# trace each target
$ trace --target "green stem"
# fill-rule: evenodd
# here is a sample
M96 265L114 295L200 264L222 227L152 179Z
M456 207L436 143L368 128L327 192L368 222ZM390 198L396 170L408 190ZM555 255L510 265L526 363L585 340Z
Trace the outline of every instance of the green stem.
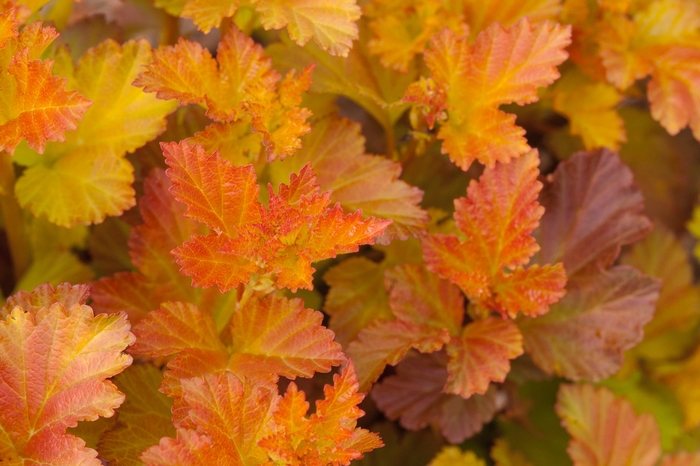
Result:
M22 211L14 196L15 175L11 157L9 153L2 151L0 154L0 211L4 221L4 225L10 249L13 266L13 270L15 281L17 283L29 266L30 262L30 249L28 239L24 231L24 227Z

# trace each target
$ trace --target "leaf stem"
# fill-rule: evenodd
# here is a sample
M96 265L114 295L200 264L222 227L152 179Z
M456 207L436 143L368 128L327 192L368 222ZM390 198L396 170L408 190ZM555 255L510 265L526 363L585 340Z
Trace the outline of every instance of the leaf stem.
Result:
M180 36L179 27L179 17L167 14L165 18L165 23L163 31L161 34L161 45L172 45L176 44Z
M30 251L28 239L24 231L24 226L22 211L17 201L14 196L15 176L13 164L10 154L5 151L0 151L0 214L2 214L5 229L10 249L15 281L17 283L29 266L30 262Z

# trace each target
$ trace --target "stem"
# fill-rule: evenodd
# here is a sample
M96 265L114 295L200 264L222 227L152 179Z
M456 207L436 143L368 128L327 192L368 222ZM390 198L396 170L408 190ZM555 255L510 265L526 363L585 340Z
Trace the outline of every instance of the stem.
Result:
M0 211L4 221L4 225L10 249L15 283L17 283L29 266L30 262L30 249L28 239L24 232L22 211L14 196L15 174L10 154L4 151L0 152Z
M172 45L176 44L180 36L179 31L179 17L173 16L169 14L165 16L165 23L163 31L161 35L161 45Z
M398 155L396 152L396 145L394 129L392 125L388 125L384 127L385 132L386 148L388 158L395 161L398 160Z

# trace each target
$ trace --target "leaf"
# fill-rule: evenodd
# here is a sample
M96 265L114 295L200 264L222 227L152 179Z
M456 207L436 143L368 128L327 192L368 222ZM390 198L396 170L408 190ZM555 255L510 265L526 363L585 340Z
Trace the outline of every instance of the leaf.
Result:
M444 328L401 320L388 321L376 320L360 331L356 339L347 346L348 357L358 366L360 386L362 390L367 390L379 378L387 364L393 366L399 363L411 348L415 348L424 353L431 353L439 350L450 341L450 335Z
M43 153L47 141L64 141L64 132L76 129L76 124L83 116L92 102L75 91L66 89L66 79L52 75L52 61L37 60L40 54L58 34L53 28L42 28L40 23L28 26L18 33L17 8L11 8L1 12L0 21L3 25L2 38L2 51L0 55L0 86L3 90L3 95L0 99L0 150L5 150L12 154L19 143L24 139L33 150Z
M412 264L405 264L389 269L384 273L385 285L390 296L389 303L396 320L389 321L376 318L371 324L360 331L356 340L352 341L347 348L348 354L357 366L361 390L366 390L380 376L387 364L396 366L412 347L426 353L437 351L450 341L452 336L460 335L464 313L464 299L457 287L426 271L424 267Z
M622 365L624 351L637 345L643 338L643 328L652 318L661 283L655 279L643 275L629 266L616 266L606 271L602 270L588 276L580 276L569 283L566 297L552 307L549 313L536 319L523 319L517 323L524 337L525 350L532 356L535 363L547 373L552 373L574 380L586 379L597 381L614 374Z
M290 36L298 45L303 46L312 38L323 50L327 50L329 54L346 57L352 45L352 41L358 38L358 30L354 22L360 18L360 9L354 0L343 0L331 6L321 0L259 0L256 9L261 15L261 23L265 29L280 29L286 26Z
M605 147L617 152L621 143L626 141L624 122L615 109L621 99L621 95L615 87L607 83L593 81L576 67L566 72L553 88L554 97L553 106L554 110L566 116L569 121L569 129L571 134L581 136L584 146L588 150Z
M311 83L311 74L315 65L310 65L302 70L298 77L294 77L294 71L289 71L280 84L278 92L263 83L252 83L248 90L248 99L242 106L251 117L252 130L262 135L262 141L267 153L267 161L271 162L277 159L281 160L294 154L301 146L301 142L299 138L311 130L311 125L305 121L312 115L311 111L305 108L298 108L302 101L302 93L306 91Z
M405 432L394 423L386 420L379 423L372 424L371 429L379 434L385 446L368 453L360 460L356 461L357 466L425 466L441 447L442 439L425 430L417 432Z
M664 455L660 464L660 466L696 466L700 465L700 454L696 453L681 452L673 455Z
M466 0L462 2L463 13L469 24L471 30L475 33L479 32L497 22L507 27L515 23L523 17L527 16L532 23L557 19L562 7L557 0L526 0L522 1L514 0L484 1L478 0Z
M648 85L647 94L650 104L651 115L657 121L672 135L676 135L682 129L689 126L695 138L700 141L700 114L695 103L700 97L696 87L700 84L700 68L697 64L700 59L700 47L672 47L659 54L655 61L656 66ZM697 15L700 21L700 9Z
M271 60L264 56L263 48L234 26L223 37L217 49L216 59L199 44L182 39L174 46L162 47L154 52L154 59L134 83L146 92L155 92L159 99L177 98L181 105L198 103L206 107L208 117L220 122L236 123L245 127L250 123L252 131L261 134L268 160L283 159L300 147L299 137L311 130L306 120L312 115L308 109L299 107L302 93L310 86L313 65L309 65L295 79L291 70L280 83L281 75L271 68ZM215 134L217 130L213 129L209 132Z
M71 227L79 222L92 223L101 223L107 215L118 215L135 204L135 192L132 187L133 179L133 167L127 160L110 153L102 154L96 151L82 150L75 150L63 156L51 166L40 164L26 170L16 183L15 193L21 206L28 207L36 217L45 215L49 221L63 227Z
M542 23L532 26L526 17L507 29L499 24L494 24L479 34L473 46L469 45L467 36L459 37L447 28L431 39L431 49L423 54L433 80L445 93L445 104L448 109L448 119L441 127L437 137L443 140L442 152L450 155L451 160L466 171L475 159L492 168L496 162L507 163L511 159L527 152L529 148L524 138L524 130L514 124L515 117L498 110L498 106L505 103L527 104L538 100L536 88L550 84L560 76L555 67L563 62L569 55L563 50L570 42L570 28ZM413 84L409 92L419 95L422 91Z
M457 14L449 5L439 1L429 0L405 2L402 8L396 8L396 2L384 0L373 2L365 7L365 13L369 19L369 27L372 32L372 39L367 43L368 49L373 55L378 55L382 66L393 69L402 73L406 73L415 56L424 52L430 38L441 30L444 26L454 31L459 31L464 26L462 22L462 15Z
M144 181L144 195L139 201L139 210L144 223L132 228L129 241L131 261L139 268L140 272L118 273L111 277L104 277L91 285L92 290L93 306L100 312L112 313L122 311L126 311L134 325L150 311L158 308L161 302L175 300L196 303L210 302L213 310L218 307L215 303L220 299L225 302L226 298L215 292L218 296L190 287L188 278L179 273L179 266L169 252L192 235L209 232L205 226L184 216L187 207L177 201L169 191L171 183L162 169L155 169Z
M455 223L466 239L461 240L455 235L432 234L423 238L423 252L428 269L460 286L467 296L480 305L497 311L504 316L514 317L520 309L528 316L540 315L547 312L548 306L561 298L566 278L561 264L523 269L522 265L526 264L539 247L530 233L536 228L544 209L537 201L537 195L543 185L537 180L539 159L536 151L532 152L508 164L500 164L485 170L478 182L472 180L467 191L467 197L455 200ZM503 272L505 267L513 272Z
M444 392L457 394L467 399L475 393L483 395L488 389L490 382L503 382L510 371L510 361L523 353L522 342L523 337L516 325L512 322L495 317L489 317L469 323L465 327L460 337L453 337L447 347L449 361L447 366L448 378Z
M304 308L303 301L296 299L289 300L271 295L261 301L254 299L235 311L231 323L233 355L229 361L229 370L249 376L254 372L272 372L292 379L297 376L310 377L316 372L329 372L331 368L345 361L340 345L333 341L335 335L322 325L323 316L320 312Z
M681 360L662 362L652 369L652 375L672 391L682 408L683 416L683 427L686 431L700 426L700 397L698 397L696 389L700 372L700 352L697 348Z
M532 463L527 460L524 455L517 451L512 449L505 439L500 438L495 441L490 453L491 457L494 461L496 466L532 466Z
M248 194L257 185L253 167L235 169L215 152L212 156L206 155L201 148L193 147L184 142L163 145L166 161L171 167L173 191L178 199L188 204L191 214L200 220L206 220L214 228L222 229L222 234L205 237L196 237L173 251L183 273L193 277L193 282L200 287L217 284L222 293L241 283L245 283L252 274L275 274L278 288L286 287L294 291L300 288L311 289L312 262L357 250L359 245L373 242L374 238L382 234L391 220L361 219L361 211L345 216L338 204L328 209L329 193L320 194L315 175L308 164L298 173L291 176L289 185L281 185L276 195L268 185L270 194L269 207L265 208L257 203L256 196ZM217 191L215 179L209 179L209 173L223 173L231 181L235 177L243 178L239 183L246 187L243 195L239 194L240 189L229 181L223 195ZM216 166L216 172L207 170L207 179L189 178L188 165L197 167ZM219 210L217 199L219 195L227 196L227 204Z
M257 202L259 190L256 180L255 172L252 165L234 167L222 159L218 153L208 156L200 146L190 146L185 143L162 143L161 147L166 158L166 162L170 167L166 173L173 183L171 191L177 200L187 205L186 216L204 223L212 230L218 233L223 233L230 236L238 226L248 223L260 221L260 210ZM223 185L226 189L222 190Z
M646 359L657 360L680 356L686 352L692 339L689 332L695 325L700 317L700 295L693 283L693 273L687 257L686 251L679 240L660 223L656 223L652 232L622 257L621 263L635 267L645 274L662 279L662 283L653 320L644 327L644 340L633 350L633 354L641 356Z
M616 398L612 392L604 388L595 388L590 385L562 385L559 391L556 410L564 426L572 437L567 450L573 461L575 466L602 465L611 466L633 464L642 466L655 464L661 453L658 428L652 416L648 414L637 415L629 402L621 398Z
M342 95L357 103L373 116L387 133L393 134L395 124L405 112L407 105L399 102L409 84L417 78L417 71L415 67L410 68L408 74L401 74L391 70L386 70L375 58L371 57L365 46L367 33L361 18L358 24L361 28L362 37L349 52L346 59L331 56L313 43L307 43L302 49L282 34L282 43L272 44L265 51L273 58L276 68L286 71L315 64L314 73L314 80L309 89L311 93Z
M168 395L175 398L174 417L177 426L186 417L187 409L182 399L182 380L228 370L256 382L275 380L280 375L290 378L311 376L316 372L327 372L345 360L338 344L333 341L333 333L322 326L320 313L304 308L299 300L289 300L271 295L260 301L256 298L251 298L246 305L236 308L229 326L233 342L232 346L224 346L212 317L191 304L183 303L163 303L160 309L152 312L133 329L138 339L131 351L136 354L144 354L155 357L177 354L169 363L161 390Z
M459 443L480 431L484 425L490 421L499 408L495 388L491 388L483 395L474 395L466 400L460 396L447 394L442 391L447 379L447 359L443 353L421 354L409 353L396 369L396 374L385 378L373 388L371 395L373 399L389 419L396 420L405 428L411 430L418 430L430 425L435 425L450 443Z
M578 152L567 161L560 164L540 196L545 211L537 237L542 248L537 258L539 263L562 261L570 280L590 269L594 270L607 267L617 258L622 245L634 243L646 235L652 225L643 214L643 198L638 188L634 185L631 171L621 163L616 155L604 149L590 153Z
M427 466L486 466L485 462L477 457L473 451L462 451L459 447L451 446L445 446L438 454Z
M83 441L65 432L68 427L75 427L80 420L96 420L99 416L110 417L125 398L107 378L117 374L131 364L131 357L123 354L123 350L134 341L125 315L99 315L95 317L91 308L80 304L74 304L67 308L58 302L37 310L15 307L0 325L0 426L0 457L11 463L26 462L62 465L100 465L100 461L95 459L97 452L86 448Z
M127 152L132 152L165 130L165 116L175 108L174 102L163 102L130 85L142 67L150 60L151 50L146 41L131 41L121 46L114 41L108 40L89 50L80 60L76 68L70 71L70 83L94 102L75 132L68 134L65 144L49 143L44 158L33 161L17 182L15 193L21 205L30 209L35 216L46 215L51 222L63 226L71 226L77 223L101 223L107 215L118 215L135 204L135 193L131 185L133 181L133 167L124 157ZM69 58L63 56L67 68L73 67Z
M70 308L74 305L81 305L85 304L88 298L90 289L87 285L71 285L68 283L63 283L55 287L49 284L40 285L31 292L23 291L19 291L8 298L5 304L0 311L0 317L5 318L11 313L14 308L18 306L27 312L34 313L38 312L42 308L47 308L56 303L61 303L65 308Z
M183 391L186 402L189 407L189 420L196 429L178 429L176 440L165 438L161 439L160 444L145 451L141 458L148 466L178 464L183 466L205 464L209 461L223 465L246 464L260 464L267 456L257 442L265 433L265 427L269 423L277 396L269 388L254 385L247 381L242 381L231 372L225 372L217 375L209 374L199 377L183 380Z
M157 391L163 376L159 370L151 365L134 365L113 380L117 386L126 396L125 402L118 410L118 422L116 426L101 437L98 447L101 455L116 466L139 466L143 464L139 459L140 454L149 447L158 443L162 437L175 435L175 430L171 421L171 413L172 401Z
M384 288L384 266L371 261L363 257L352 257L329 269L322 278L331 287L324 301L324 311L330 315L329 328L335 332L337 341L345 347L356 338L360 331L376 319L390 320L393 315L388 300L388 295Z
M422 191L400 180L401 165L382 157L365 154L365 139L361 134L360 125L345 118L341 118L334 114L317 121L314 125L314 131L302 138L302 147L293 158L288 158L283 162L270 164L269 169L274 184L286 181L292 172L297 172L309 161L313 166L321 189L331 191L331 201L339 202L344 209L354 210L362 209L364 216L375 216L392 220L384 235L377 239L377 243L386 244L397 237L403 240L409 237L422 235L425 231L428 220L427 212L419 207L422 197Z
M356 406L364 397L356 392L357 385L351 365L334 377L334 385L324 387L325 399L317 402L316 412L308 418L305 417L308 405L302 392L298 392L294 383L290 384L284 397L280 397L267 386L256 386L246 379L242 381L231 372L225 372L217 376L212 374L183 381L184 397L190 408L188 416L193 429L178 429L177 439L162 439L159 445L148 449L141 458L149 465L169 464L196 465L211 460L223 465L244 464L260 464L269 458L274 462L279 461L302 464L348 465L352 459L360 458L363 452L383 445L376 435L355 427L356 419L364 413Z

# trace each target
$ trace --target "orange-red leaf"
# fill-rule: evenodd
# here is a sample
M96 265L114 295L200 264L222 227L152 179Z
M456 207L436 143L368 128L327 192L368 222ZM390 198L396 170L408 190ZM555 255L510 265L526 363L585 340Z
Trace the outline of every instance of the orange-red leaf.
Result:
M12 464L92 465L97 466L102 463L95 458L98 453L86 447L83 441L64 432L69 427L75 427L79 421L111 416L125 398L107 378L119 373L131 364L131 357L123 354L124 349L134 341L125 314L94 316L91 307L75 303L67 309L61 302L40 308L24 310L18 306L0 324L0 458Z
M194 305L183 303L163 303L160 309L152 312L134 328L138 339L132 350L135 354L145 354L156 357L177 354L169 363L162 387L163 392L175 398L174 410L176 425L184 420L187 410L182 399L182 380L210 373L217 373L226 370L232 371L241 377L260 382L275 379L280 375L290 378L299 376L310 377L316 372L327 372L345 360L339 344L333 342L333 333L321 325L321 313L304 308L300 300L290 300L271 295L260 301L253 297L244 305L234 311L230 326L232 345L224 346L211 316L201 311Z
M199 44L181 38L176 45L155 49L153 60L134 83L148 92L155 92L160 99L178 99L182 105L193 103L204 103L207 108L207 116L218 121L230 121L239 119L244 115L240 104L246 100L248 86L262 82L273 85L280 78L271 68L270 59L264 56L263 48L233 26L219 44L216 59L212 58L211 54Z
M348 465L351 460L360 458L364 452L383 445L377 435L355 427L357 418L364 414L357 406L365 396L357 393L357 383L351 363L338 375L334 376L334 385L324 387L325 399L317 402L315 414L305 418L308 407L303 393L298 392L294 383L290 384L284 397L277 395L276 390L265 384L257 385L228 371L217 375L211 374L183 380L184 399L188 407L188 429L178 429L177 439L162 439L160 445L150 448L141 456L147 465L179 464L184 466L209 464L232 465L255 464L291 464Z
M311 289L312 262L357 250L360 244L371 244L375 238L383 233L390 220L362 219L361 211L345 216L339 204L328 209L330 193L319 194L319 187L310 165L304 166L298 175L292 174L289 185L281 185L277 194L268 186L270 194L267 209L258 203L256 177L252 166L235 168L215 152L211 157L198 146L192 147L186 143L163 145L167 163L172 167L168 173L173 179L173 191L177 198L189 205L189 215L206 222L220 234L207 237L196 236L173 251L185 275L192 276L194 283L200 286L217 285L224 292L241 283L245 283L252 274L275 274L278 288L287 287L294 291L299 287Z
M234 26L223 37L217 50L216 60L201 45L181 39L175 46L163 47L155 51L153 61L134 83L138 86L142 86L146 92L155 92L160 99L177 98L181 104L198 103L207 107L207 116L217 121L244 124L247 132L249 123L253 132L261 134L268 160L282 159L294 153L301 145L299 137L311 130L306 120L311 116L310 110L300 107L302 94L310 85L313 65L309 65L295 78L291 70L284 79L272 68L270 59L264 56L263 48Z
M545 210L536 200L542 185L537 179L539 160L536 150L508 164L499 163L493 168L486 168L478 182L472 180L467 191L467 198L461 198L455 201L455 215L456 225L464 235L463 241L454 235L428 235L423 241L424 256L429 269L459 285L470 298L481 305L512 317L520 310L527 315L538 315L546 313L549 305L561 298L566 277L561 264L541 268L533 267L526 269L521 268L539 248L531 234ZM513 272L503 272L508 268Z
M395 237L406 239L410 236L418 236L422 234L428 221L428 214L418 206L422 198L422 191L400 180L401 164L380 156L365 154L365 139L361 133L361 125L350 120L333 115L315 122L313 131L302 138L303 147L291 158L286 159L283 163L272 164L269 168L273 182L286 181L291 173L300 170L308 161L313 166L321 189L331 191L331 201L340 202L344 209L354 210L361 209L365 216L372 215L393 220L384 234L376 241L386 245Z
M66 89L67 79L51 75L53 62L38 60L39 56L58 34L53 28L43 28L39 22L26 27L18 34L17 8L11 8L1 13L0 22L2 29L0 33L0 86L3 90L3 95L0 99L0 149L12 153L22 140L26 140L29 146L42 154L47 141L64 141L64 132L76 129L77 124L92 102L80 95L75 91Z
M166 173L173 183L171 190L176 199L187 205L186 215L203 223L219 234L231 235L237 226L260 220L260 213L258 201L259 187L256 182L256 175L252 165L234 167L226 161L216 152L209 157L200 146L190 146L187 142L177 143L161 143L166 162L170 167Z
M447 346L447 353L450 359L447 366L448 374L448 379L445 386L445 392L460 395L464 398L468 398L474 394L485 394L491 382L503 382L510 371L510 361L523 353L522 341L523 337L514 322L494 317L488 317L481 320L477 320L465 326L461 336L453 338Z
M299 376L310 377L316 372L329 372L331 368L345 361L340 345L334 341L334 334L322 325L323 316L320 312L304 308L303 303L300 299L287 299L271 295L262 300L252 299L235 311L231 323L231 329L233 345L231 350L233 353L229 362L229 369L249 377L256 372L270 372L290 378Z
M567 450L575 466L622 466L626 465L653 466L661 454L659 430L653 417L649 414L637 415L628 401L617 397L607 388L595 388L591 385L562 385L559 391L555 408L557 413L562 420L562 424L572 437Z
M437 136L443 140L442 152L447 154L462 170L467 170L473 161L477 160L491 167L497 162L506 162L528 151L523 129L515 125L515 116L498 110L498 106L505 103L527 104L537 100L537 87L550 84L560 76L555 67L563 62L568 56L564 49L570 42L570 28L544 23L533 25L526 17L507 29L496 22L478 35L473 46L469 45L467 36L459 37L447 28L432 38L430 50L425 52L425 59L439 90L445 94L444 104L428 97L432 107L427 114L434 114L441 107L447 107L448 117ZM415 100L422 91L435 88L417 83L407 92Z
M184 397L189 409L188 414L189 420L195 429L177 429L178 438L174 440L167 438L161 439L160 445L149 448L140 458L148 465L167 465L176 464L184 466L206 464L206 460L224 466L262 463L266 458L265 452L256 443L264 435L266 426L270 421L277 397L268 387L255 385L247 381L242 381L230 371L216 375L212 374L183 380Z

